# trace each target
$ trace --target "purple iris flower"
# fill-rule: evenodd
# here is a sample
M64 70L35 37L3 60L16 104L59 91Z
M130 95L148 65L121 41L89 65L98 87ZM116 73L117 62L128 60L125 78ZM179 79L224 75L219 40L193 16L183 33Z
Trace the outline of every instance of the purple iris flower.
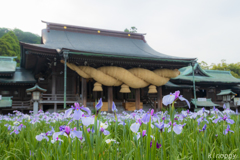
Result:
M163 131L164 127L164 123L160 124L159 123L155 123L155 126L160 129L161 133Z
M142 117L141 121L145 124L147 124L149 122L150 118L150 115L151 114L147 113Z
M11 125L8 126L8 131L12 130L11 129Z
M102 102L102 98L100 98L96 106L95 107L97 110L98 111L102 108L103 104Z
M226 105L224 103L223 105L223 109L226 109Z
M146 130L143 130L142 133L142 137L146 136Z
M227 128L224 133L225 135L229 132L235 133L233 132L235 131L230 130L230 126L228 124Z
M94 118L92 117L83 117L82 120L82 124L87 127L92 124L94 124Z
M65 126L65 129L59 132L55 132L53 135L53 140L57 140L55 139L58 138L59 134L60 135L70 136L72 138L76 138L74 137L81 138L82 136L82 131L77 131L71 130L69 126Z
M69 137L70 131L70 127L69 126L65 126L65 132Z
M65 130L65 126L63 125L64 126L60 126L59 129L61 131Z
M87 132L90 133L91 129L89 128L87 128Z
M233 124L234 122L235 121L229 118L227 117L229 116L224 115L222 118L223 120L230 124Z
M161 146L161 144L157 142L156 147L158 150Z
M141 119L138 119L138 123L139 123L141 127L142 123Z
M183 128L182 125L178 124L177 125L175 121L173 124L173 130L176 134L180 134L181 133Z
M53 126L52 129L53 130L46 132L46 136L53 136L51 135L55 132Z
M118 111L114 102L112 102L112 110L113 112L117 112Z
M35 137L37 141L42 141L43 139L47 139L45 140L49 141L49 139L45 133L40 133L42 134L38 135Z
M82 106L81 108L80 106L80 109L87 112L90 117L91 113L91 110L87 107Z
M140 124L136 122L137 123L133 123L130 127L131 131L135 133L137 133L140 127Z
M167 105L172 104L175 99L175 95L171 93L170 94L163 97L163 99L162 103L166 106L169 106Z
M110 134L111 133L107 130L104 130L103 133L105 136Z
M180 91L175 91L174 96L175 94L175 99L174 99L175 101L178 97L179 99L180 93Z
M65 118L67 118L71 115L72 111L73 110L74 110L73 119L75 120L79 120L82 116L83 113L80 109L80 107L78 103L74 103L75 107L71 106L71 108L65 111L64 119Z
M171 104L178 99L182 100L180 101L185 101L190 109L190 104L188 100L181 96L183 95L180 95L180 91L174 91L176 92L172 94L171 92L170 94L163 97L163 102L162 102L165 106L169 106L167 105Z
M19 134L19 131L17 130L15 130L11 132L10 135L11 135L12 133Z
M22 128L26 128L26 126L22 124L21 123L18 127L18 130L22 131L21 130Z
M104 128L101 128L100 131L103 132L104 132Z
M151 111L151 116L153 116L154 110L153 108Z
M199 132L207 130L206 129L207 125L205 124L202 129L201 131L199 128Z
M225 114L222 118L224 121L228 118Z
M150 143L150 149L152 146L152 140Z

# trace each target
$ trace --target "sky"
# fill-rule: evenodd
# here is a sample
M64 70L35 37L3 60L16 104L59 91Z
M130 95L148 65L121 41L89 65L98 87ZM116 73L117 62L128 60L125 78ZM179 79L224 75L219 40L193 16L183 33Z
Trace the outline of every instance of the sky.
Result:
M174 56L193 58L197 58L199 62L204 61L210 65L212 63L220 63L223 58L228 63L235 63L240 62L240 0L6 0L1 3L0 16L0 27L4 27L13 29L18 28L24 31L28 31L40 35L42 29L46 28L46 24L41 22L41 20L58 23L121 31L132 26L136 26L138 33L146 33L145 39L151 47L161 53Z

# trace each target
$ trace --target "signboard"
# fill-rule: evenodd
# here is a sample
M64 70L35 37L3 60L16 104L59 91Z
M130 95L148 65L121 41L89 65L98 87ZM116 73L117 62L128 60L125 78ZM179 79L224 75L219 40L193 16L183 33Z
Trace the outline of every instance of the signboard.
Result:
M201 101L207 101L207 99L205 98L199 98L196 100Z

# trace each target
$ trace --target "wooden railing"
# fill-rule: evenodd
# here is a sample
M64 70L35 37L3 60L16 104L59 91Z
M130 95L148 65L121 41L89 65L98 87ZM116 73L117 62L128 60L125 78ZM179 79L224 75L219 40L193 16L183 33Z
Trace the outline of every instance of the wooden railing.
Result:
M41 99L42 103L43 101L47 102L45 101L56 103L62 103L60 102L64 101L64 94L42 94ZM66 97L66 101L80 101L80 97L78 95L72 94L67 94Z
M29 101L13 101L12 104L12 108L32 108L32 103L29 99Z

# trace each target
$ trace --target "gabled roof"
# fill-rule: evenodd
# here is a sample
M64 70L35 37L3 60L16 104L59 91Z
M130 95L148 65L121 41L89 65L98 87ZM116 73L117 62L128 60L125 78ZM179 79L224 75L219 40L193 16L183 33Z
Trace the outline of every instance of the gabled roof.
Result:
M0 76L8 76L8 74L13 74L16 70L16 68L17 62L12 60L15 58L18 58L16 57L10 57L4 56L0 56Z
M192 103L195 105L196 103L196 106L207 107L211 107L216 106L214 107L218 106L219 106L219 105L212 102L211 99L206 99L206 101L199 101L196 99L197 100L192 99L191 102Z
M194 86L190 85L178 85L173 83L169 81L163 86L171 88L191 88Z
M146 42L144 38L144 34L123 32L92 28L62 24L48 22L42 21L47 24L47 28L42 30L42 40L43 44L33 44L21 43L22 45L26 45L30 47L44 48L48 50L70 50L69 54L74 54L94 56L102 56L100 57L109 56L125 58L139 58L153 60L184 61L189 63L195 60L195 58L187 58L171 56L164 54L158 52L151 48Z
M14 75L12 77L8 78L9 77L0 78L0 83L5 83L9 84L22 83L20 84L29 83L27 84L32 83L36 83L36 81L33 74L30 73L32 72L25 70L27 69L22 68L18 68L17 66L15 73L14 71Z
M221 90L221 92L217 94L218 96L229 95L235 95L237 93L232 92L231 89L227 89L225 90Z
M196 64L194 67L194 76L195 82L214 83L212 82L221 83L235 83L240 84L240 79L233 77L230 71L214 70L204 70L198 65L200 64ZM174 81L178 80L185 81L193 81L192 72L192 66L187 66L189 67L184 67L180 69L179 68L180 74L178 77L171 79Z
M26 92L31 92L35 91L46 92L47 90L40 87L36 84L35 85L35 86L31 88L27 89L26 88Z

